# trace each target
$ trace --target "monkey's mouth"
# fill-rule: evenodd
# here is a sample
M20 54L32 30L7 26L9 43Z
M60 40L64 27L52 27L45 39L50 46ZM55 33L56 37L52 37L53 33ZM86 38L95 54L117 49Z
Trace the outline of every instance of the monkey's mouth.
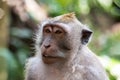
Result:
M46 58L57 58L59 57L48 55L43 54L43 57Z
M50 64L60 61L61 57L50 55L43 54L42 57L43 62L47 64Z

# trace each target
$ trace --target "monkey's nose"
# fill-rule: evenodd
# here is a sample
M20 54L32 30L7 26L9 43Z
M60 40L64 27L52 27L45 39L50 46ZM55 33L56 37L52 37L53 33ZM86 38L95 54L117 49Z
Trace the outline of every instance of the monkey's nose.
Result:
M50 45L44 45L44 46L46 49L50 47L52 45L48 44Z

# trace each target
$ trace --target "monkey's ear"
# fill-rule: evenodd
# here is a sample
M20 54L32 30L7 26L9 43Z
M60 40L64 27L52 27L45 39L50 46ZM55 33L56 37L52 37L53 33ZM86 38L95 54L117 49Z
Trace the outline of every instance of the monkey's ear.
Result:
M90 38L92 34L92 31L84 29L82 31L81 43L85 45L86 44L88 43Z

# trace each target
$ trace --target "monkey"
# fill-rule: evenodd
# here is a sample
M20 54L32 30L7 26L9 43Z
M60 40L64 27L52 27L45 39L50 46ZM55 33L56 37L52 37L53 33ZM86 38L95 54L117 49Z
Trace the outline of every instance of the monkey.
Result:
M83 24L76 18L75 13L68 13L59 16L47 19L42 22L41 23L37 32L36 33L35 46L36 52L34 57L29 58L26 64L25 75L25 80L109 80L105 70L97 57L87 46L90 41L91 37L93 33L87 26Z

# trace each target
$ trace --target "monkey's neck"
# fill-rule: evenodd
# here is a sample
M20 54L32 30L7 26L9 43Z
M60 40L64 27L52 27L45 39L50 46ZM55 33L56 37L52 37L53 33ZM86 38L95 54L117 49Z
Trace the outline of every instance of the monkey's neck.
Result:
M71 55L70 56L68 60L67 63L69 67L69 65L77 63L79 61L79 57L78 57L80 55L80 52L82 52L83 48L87 46L79 45L77 49L73 49L73 51L72 52L70 52ZM78 59L77 58L78 58ZM76 61L77 60L77 61Z

